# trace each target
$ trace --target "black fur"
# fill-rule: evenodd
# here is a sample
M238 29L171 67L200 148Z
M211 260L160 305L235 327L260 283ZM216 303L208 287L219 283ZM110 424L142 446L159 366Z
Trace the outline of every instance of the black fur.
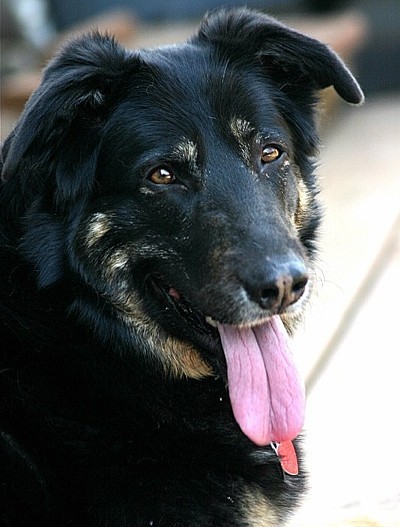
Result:
M205 322L206 315L228 325L254 324L279 312L290 330L298 313L286 313L288 302L273 303L264 289L260 300L265 261L288 262L306 276L311 272L319 214L313 164L318 142L313 118L317 91L332 84L347 102L360 103L363 95L353 77L336 55L321 43L292 31L267 16L245 10L219 11L204 20L196 37L181 46L129 53L108 37L94 33L70 42L45 70L40 88L34 93L2 151L1 222L0 480L0 519L4 526L94 526L225 527L281 525L297 504L304 488L304 471L300 458L300 476L285 476L271 446L258 447L242 433L233 417L226 386L226 367L217 330ZM279 154L276 160L264 162L260 157L266 144Z

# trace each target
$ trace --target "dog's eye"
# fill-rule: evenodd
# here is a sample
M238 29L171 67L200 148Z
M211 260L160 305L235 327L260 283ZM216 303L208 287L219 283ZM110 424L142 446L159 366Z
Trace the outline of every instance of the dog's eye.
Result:
M168 168L164 167L159 167L152 171L148 177L148 180L157 185L168 185L175 182L176 179L174 175Z
M282 152L280 148L276 146L268 145L263 148L261 155L261 162L265 164L270 163L276 160L281 156Z

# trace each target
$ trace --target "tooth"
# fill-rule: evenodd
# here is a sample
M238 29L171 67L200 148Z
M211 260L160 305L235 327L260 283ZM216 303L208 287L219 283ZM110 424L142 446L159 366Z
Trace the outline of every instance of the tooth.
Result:
M206 316L205 319L206 323L207 323L216 328L217 326L217 322L209 316Z

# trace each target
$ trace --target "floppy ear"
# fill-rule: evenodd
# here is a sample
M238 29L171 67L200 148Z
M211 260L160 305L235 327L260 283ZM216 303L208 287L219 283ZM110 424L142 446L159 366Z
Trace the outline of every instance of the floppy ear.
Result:
M45 176L54 173L60 193L66 193L65 198L72 197L79 189L85 177L85 184L89 185L90 173L93 169L93 160L97 153L100 133L102 123L115 99L119 84L118 80L134 63L131 56L124 51L112 38L94 32L69 43L49 65L44 72L42 83L31 97L14 131L7 140L2 151L3 160L2 179L7 181L18 173L21 177L30 178L32 184L44 185Z
M314 39L292 30L266 15L244 9L242 10L225 10L219 11L205 19L199 31L199 39L210 41L220 47L223 53L236 49L236 56L248 57L249 53L260 59L273 78L287 91L293 92L299 88L305 88L317 90L325 88L332 85L340 96L346 101L353 104L363 103L364 97L359 85L338 55L327 46Z

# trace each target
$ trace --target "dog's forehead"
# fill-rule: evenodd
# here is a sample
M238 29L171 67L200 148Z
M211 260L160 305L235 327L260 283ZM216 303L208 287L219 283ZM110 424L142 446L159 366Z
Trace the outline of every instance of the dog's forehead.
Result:
M206 139L212 143L224 136L242 142L247 140L261 130L282 130L282 120L274 100L274 89L256 68L243 68L241 64L237 64L227 58L222 58L214 53L212 49L189 44L142 51L143 65L139 77L133 80L125 107L121 114L132 123L132 135L140 134L141 138L149 146L161 143L169 146L178 157L191 161L196 158L199 152L199 142Z

